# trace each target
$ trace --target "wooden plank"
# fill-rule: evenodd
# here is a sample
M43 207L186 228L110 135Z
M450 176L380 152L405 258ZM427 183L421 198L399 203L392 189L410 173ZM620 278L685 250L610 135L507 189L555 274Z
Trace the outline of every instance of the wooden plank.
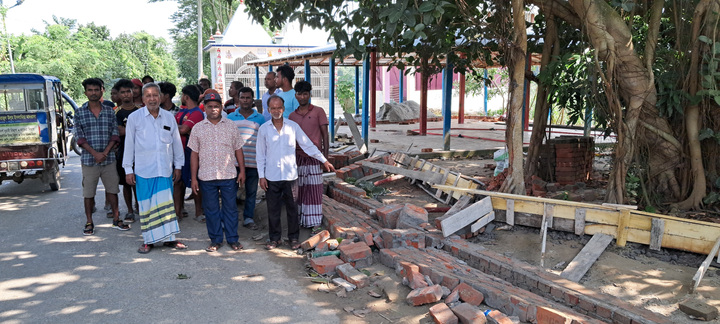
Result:
M580 280L595 262L597 259L604 251L613 239L613 237L605 234L595 234L580 252L568 265L561 274L561 277L565 278L574 282L579 282Z
M546 213L545 215L544 213L543 216L541 223L541 233L542 239L541 246L541 250L540 267L544 267L544 260L546 248L547 230L548 230Z
M442 169L443 173L443 176L441 182L441 184L445 184L448 178L450 172L448 169L444 168ZM440 198L443 192L441 189L436 189L435 197L438 198Z
M665 220L653 218L651 221L652 223L651 234L649 248L652 250L658 251L661 250L663 237L665 228Z
M339 119L335 121L334 132L333 134L336 134L337 137L338 131L341 125L340 124Z
M585 226L586 210L585 208L576 208L575 211L575 219L574 230L576 235L583 235L584 233Z
M545 203L543 212L544 218L548 224L547 227L552 229L553 225L554 213L554 206L553 204Z
M508 199L506 203L506 223L509 225L514 226L515 224L514 200L512 199Z
M385 171L380 172L376 173L375 173L365 176L361 178L357 179L356 183L362 181L367 181L377 179L375 178L385 177Z
M448 195L445 201L445 204L449 204L455 193L455 192L456 191L452 190L448 192ZM453 184L453 187L456 187L461 177L460 178L460 173L457 173L455 180ZM439 188L438 190L440 190Z
M695 292L698 286L714 257L718 254L718 250L720 249L720 237L718 237L712 249L693 277L692 282L692 287L690 292L693 293Z
M347 122L347 124L353 136L353 140L361 154L365 154L367 152L367 148L363 140L362 136L355 123L354 117L349 113L345 111L344 116Z
M471 201L471 197L469 196L462 196L443 216L448 216L453 215L462 210L469 205Z
M416 156L412 158L408 164L407 169L410 170L414 170L416 164L419 159L419 158L416 154Z
M495 213L496 212L492 211L491 212L481 217L481 218L471 225L471 232L475 232L479 230L483 227L485 226L495 219Z
M360 164L367 167L391 173L403 175L410 178L422 180L428 183L438 183L441 179L443 175L437 174L432 174L427 172L419 171L407 170L403 168L377 163L365 161L361 161Z
M619 219L617 231L616 241L616 245L622 247L626 245L628 233L627 229L629 224L630 210L628 209L621 210L621 215Z
M421 160L422 163L419 168L419 172L424 172L423 168L427 162L426 160ZM416 178L412 178L410 182L411 184L415 184L416 180Z
M602 206L607 206L616 208L621 209L628 209L637 210L638 208L638 206L632 205L616 204L608 203L602 203Z
M493 211L492 205L490 197L486 197L481 200L453 215L441 221L443 236L446 237L452 234L475 221L483 215L485 215Z

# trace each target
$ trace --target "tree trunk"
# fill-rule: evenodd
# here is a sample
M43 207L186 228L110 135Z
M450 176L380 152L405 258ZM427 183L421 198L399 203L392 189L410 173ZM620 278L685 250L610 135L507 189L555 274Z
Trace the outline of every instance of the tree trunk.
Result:
M419 125L420 123L419 134L425 136L427 133L427 110L428 82L429 76L427 72L421 72L421 83L420 106L420 118ZM423 71L427 71L424 68Z
M687 134L690 157L692 184L692 190L687 199L674 206L681 209L699 208L706 193L706 184L705 171L703 166L701 146L699 141L700 117L700 109L699 104L692 104L685 108L685 125ZM713 1L712 9L708 10L711 4L711 0L701 0L696 7L693 18L692 33L692 44L691 57L689 71L689 96L695 96L700 88L699 84L700 80L699 70L701 65L700 60L701 43L698 39L700 35L702 25L711 26L716 26L718 18L716 13L718 8L716 1ZM715 33L711 29L710 33Z
M510 70L510 98L507 123L506 136L506 142L508 146L509 160L509 175L501 187L501 191L516 194L525 194L525 187L523 173L523 137L522 110L524 85L525 65L527 49L527 38L525 21L524 0L512 0L513 20L515 36L509 48L510 57L508 66Z
M525 176L528 177L537 174L539 166L540 149L544 139L547 127L549 110L548 93L550 93L550 86L538 84L537 98L533 126L525 167ZM554 61L553 48L557 39L557 27L553 16L550 13L546 18L546 28L540 68L544 69L547 68L552 56Z

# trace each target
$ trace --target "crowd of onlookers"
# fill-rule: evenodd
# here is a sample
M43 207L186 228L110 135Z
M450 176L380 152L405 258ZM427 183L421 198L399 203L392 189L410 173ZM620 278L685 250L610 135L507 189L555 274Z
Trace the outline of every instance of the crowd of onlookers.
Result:
M86 223L82 234L91 236L96 232L92 216L95 209L95 195L98 182L102 180L105 190L107 216L112 219L112 228L124 231L130 229L130 223L140 221L143 241L138 253L149 253L157 243L178 249L187 249L186 245L175 238L180 231L178 222L189 215L184 206L187 188L192 189L188 200L195 199L194 219L206 225L211 244L205 250L211 253L220 249L224 240L232 250L242 249L238 234L238 225L258 231L255 215L258 187L264 191L267 204L269 237L265 247L272 250L282 244L281 209L285 206L287 218L287 238L292 249L298 249L300 225L316 232L322 230L322 171L335 171L327 159L329 146L328 119L323 109L310 103L312 86L309 82L300 81L292 85L295 74L290 66L284 65L264 76L266 90L256 108L255 92L238 81L233 81L228 90L229 97L225 101L206 78L180 89L180 107L173 102L178 90L174 84L167 82L156 82L149 75L139 79L120 79L111 87L110 101L102 99L105 89L102 79L90 78L82 82L88 101L79 108L75 115L75 132L81 149L82 181ZM127 213L120 219L118 196L120 184ZM243 204L242 219L239 219L238 203Z

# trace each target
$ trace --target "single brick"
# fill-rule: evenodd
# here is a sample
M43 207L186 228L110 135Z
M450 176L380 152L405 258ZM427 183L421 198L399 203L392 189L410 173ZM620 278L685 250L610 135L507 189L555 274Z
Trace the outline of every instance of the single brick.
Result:
M458 324L458 319L456 315L450 309L445 303L439 303L429 308L429 312L434 322L438 324Z
M399 255L395 252L388 249L381 249L380 252L380 262L384 265L390 268L395 268L395 260L398 256Z
M412 204L405 204L398 216L396 228L401 229L413 229L420 228L420 224L428 222L428 215L427 211L423 208Z
M310 258L310 263L314 270L320 274L324 275L325 274L335 274L337 266L343 264L344 262L334 255L326 256L315 258Z
M399 263L402 266L401 275L406 278L407 278L408 282L408 286L412 289L422 288L423 287L427 287L428 285L420 271L419 267L416 265L405 261Z
M486 316L487 321L492 324L514 324L514 322L508 317L503 313L497 310L493 310L489 312L488 312Z
M570 324L573 322L572 317L560 311L547 307L537 306L536 317L537 323Z
M369 258L372 260L372 252L368 245L364 242L357 242L355 243L345 244L341 244L338 249L340 252L340 258L346 262L354 263L361 260L365 260Z
M347 263L343 263L345 264L338 265L335 269L339 276L344 279L353 284L359 288L363 288L369 285L369 278L363 273L354 268L351 264Z
M455 289L445 298L444 302L447 304L455 303L455 302L459 301L459 292Z
M388 205L384 205L376 210L376 215L379 223L381 227L393 229L396 228L399 215L404 206L399 204L392 204Z
M406 300L409 305L416 306L432 303L439 301L442 297L442 288L438 285L434 285L428 287L418 288L412 291L407 295Z
M329 247L327 243L328 242L322 241L324 242L320 242L315 248L315 251L318 252L325 252L329 251Z
M709 321L714 319L718 316L718 312L717 308L697 299L689 299L684 301L679 304L679 309L683 312L694 317L699 318L705 321Z
M323 242L330 238L330 233L326 230L324 230L312 236L303 242L301 244L301 248L305 251L307 251L313 249L321 242Z
M325 242L328 246L328 249L331 250L336 250L340 244L337 239L330 239L325 241Z
M460 299L461 300L471 305L475 306L479 306L483 302L484 298L483 294L472 287L466 283L462 282L454 289L458 291Z
M485 316L482 311L478 308L466 303L461 303L451 309L458 318L460 323L467 324L483 324L487 323Z

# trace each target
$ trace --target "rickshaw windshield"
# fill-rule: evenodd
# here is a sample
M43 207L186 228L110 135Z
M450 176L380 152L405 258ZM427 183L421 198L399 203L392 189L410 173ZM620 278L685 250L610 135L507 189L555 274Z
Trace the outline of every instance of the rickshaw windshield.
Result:
M14 111L18 112L23 111L41 111L45 110L46 104L45 96L42 85L32 86L24 85L17 88L8 88L0 89L0 112L5 111Z

